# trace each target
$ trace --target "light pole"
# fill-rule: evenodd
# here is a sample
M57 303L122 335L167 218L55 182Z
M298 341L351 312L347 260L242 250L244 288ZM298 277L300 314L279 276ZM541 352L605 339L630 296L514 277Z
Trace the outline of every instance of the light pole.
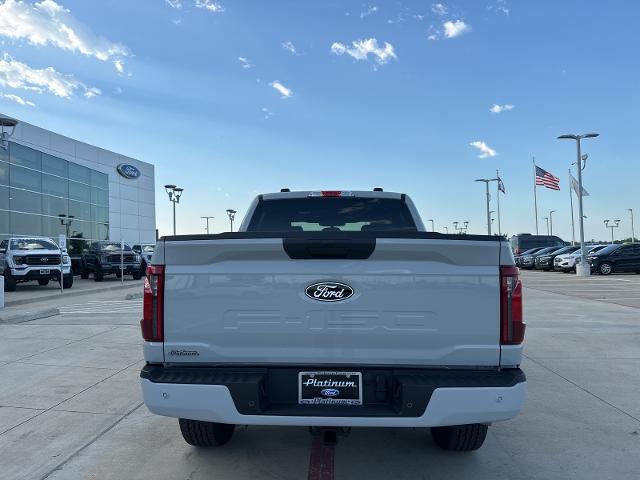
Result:
M611 244L615 243L614 242L614 229L619 227L619 225L621 221L620 219L616 219L613 224L610 224L610 220L605 218L604 223L605 227L611 229Z
M432 232L435 232L435 227L434 220L432 219L431 219L427 220L427 221L431 222L432 226Z
M446 234L450 233L449 232L449 230L447 226L442 227L445 229Z
M209 219L212 219L216 217L212 216L202 216L199 218L207 220L206 221L206 233L209 234Z
M182 188L176 186L176 185L169 184L165 185L165 189L169 197L169 199L173 205L173 235L176 236L176 203L179 203L180 198L183 192Z
M230 231L233 232L233 222L237 211L232 209L227 209L226 212L230 220Z
M550 229L549 227L550 233L550 235L553 235L553 220L552 215L554 212L558 212L555 210L550 210L549 215L549 223Z
M627 210L630 212L631 222L631 233L632 231L631 242L634 243L635 241L634 220L634 217L633 210L634 209L630 208Z
M487 222L487 229L488 235L491 235L491 221L490 206L490 202L489 183L495 181L499 181L499 178L493 178L491 179L476 179L475 182L484 182L486 187L486 200Z
M66 238L68 239L69 237L70 227L75 217L74 215L58 214L58 216L60 220L60 224L65 227L66 231Z
M579 276L590 276L590 267L586 261L586 250L584 242L584 229L582 183L582 172L583 168L581 154L581 141L582 139L599 137L599 133L587 133L582 135L567 134L556 137L559 139L571 139L576 141L577 149L577 161L578 183L579 222L581 253L581 261L576 268L576 274Z
M454 229L460 233L460 234L464 234L468 228L469 221L462 222L464 226L458 227L459 223L460 222L455 221L453 222L454 228Z
M547 231L547 235L549 235L549 217L543 217L543 218L546 222Z

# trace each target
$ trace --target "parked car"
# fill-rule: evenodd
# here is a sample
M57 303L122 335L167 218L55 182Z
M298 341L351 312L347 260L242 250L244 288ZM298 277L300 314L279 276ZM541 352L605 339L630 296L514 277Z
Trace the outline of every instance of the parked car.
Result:
M327 429L330 437L338 427L430 427L435 443L446 450L470 451L481 447L490 424L515 417L523 406L526 379L520 368L524 331L521 283L507 241L498 236L446 234L427 232L410 197L395 192L286 192L260 195L250 206L238 232L213 235L187 235L160 238L145 283L141 326L145 362L140 379L144 402L152 413L177 418L184 441L199 448L226 444L238 425L314 426Z
M632 272L640 273L640 243L628 243L626 244L612 244L588 256L587 260L590 264L592 272L596 272L604 275L608 275L613 273Z
M518 255L514 255L514 259L516 266L520 267L521 265L522 257L529 255L532 255L543 249L545 247L537 247L525 251Z
M0 242L0 264L4 278L4 291L15 291L18 283L37 281L40 286L47 285L52 279L60 283L61 271L60 261L62 255L62 284L65 289L71 288L73 284L73 276L71 272L71 261L66 251L61 251L57 244L50 238L34 237L11 237Z
M527 250L539 247L565 246L566 244L560 237L547 235L534 235L527 233L513 235L510 240L510 244L513 251L514 255L520 255Z
M550 271L554 269L554 261L557 256L563 254L571 253L578 249L578 246L565 246L548 253L541 255L536 256L534 268L540 270L546 271Z
M155 248L155 244L137 244L132 246L132 251L140 255L141 259L141 270L144 276L146 271L147 265L151 264L151 259Z
M535 258L539 255L543 255L557 250L563 247L555 245L557 246L543 248L534 253L521 256L520 264L520 268L527 269L533 269L535 266Z
M84 251L82 257L81 278L87 279L92 272L96 282L102 281L105 275L114 274L119 278L124 274L130 274L134 279L138 280L142 278L141 263L141 257L133 251L128 245L124 245L123 251L120 242L102 241L90 243L88 250Z
M576 264L580 262L581 254L581 250L579 246L574 252L557 255L554 260L554 270L568 273L576 270ZM588 256L589 253L594 253L607 246L608 245L584 245Z

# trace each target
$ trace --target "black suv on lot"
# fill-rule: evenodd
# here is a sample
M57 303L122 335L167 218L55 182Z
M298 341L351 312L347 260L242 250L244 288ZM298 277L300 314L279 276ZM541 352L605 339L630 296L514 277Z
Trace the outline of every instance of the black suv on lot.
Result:
M612 273L629 272L633 272L640 273L640 243L630 243L626 244L612 244L600 250L593 254L589 254L587 260L591 267L591 272L597 272L603 275L608 275Z
M91 243L88 249L84 251L82 255L81 278L86 279L89 277L90 273L94 273L94 280L98 282L102 281L105 275L114 274L119 278L124 274L130 274L136 280L142 279L141 262L140 255L132 251L131 247L124 245L124 251L120 243L108 241L100 241Z

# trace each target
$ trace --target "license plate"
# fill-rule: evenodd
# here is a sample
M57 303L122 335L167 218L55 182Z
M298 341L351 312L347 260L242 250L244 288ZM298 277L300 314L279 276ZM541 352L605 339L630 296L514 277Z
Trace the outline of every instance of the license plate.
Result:
M50 269L40 269L40 274L43 275L49 275L50 273Z
M322 404L335 405L362 405L362 376L361 372L332 372L321 371L317 372L299 372L299 382L298 386L299 394L299 404L311 404L318 405Z

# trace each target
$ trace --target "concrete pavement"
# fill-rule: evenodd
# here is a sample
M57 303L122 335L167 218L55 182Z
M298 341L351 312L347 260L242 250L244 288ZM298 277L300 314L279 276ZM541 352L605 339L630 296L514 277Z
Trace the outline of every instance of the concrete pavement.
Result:
M62 315L19 325L0 325L0 466L0 479L193 479L306 478L311 437L305 428L256 427L239 428L231 442L221 449L197 450L181 439L176 419L152 416L141 403L137 377L142 358L137 323L140 316L140 299L121 303L122 292L107 292L97 298L61 307ZM636 478L640 469L640 315L640 309L577 296L560 288L558 293L539 289L536 278L525 276L525 306L528 325L524 369L528 377L528 397L521 417L491 426L484 448L466 455L437 450L425 429L355 429L336 446L336 478L409 479L437 478L458 479L577 479ZM627 296L640 295L640 287L627 287ZM537 274L539 281L554 274Z

